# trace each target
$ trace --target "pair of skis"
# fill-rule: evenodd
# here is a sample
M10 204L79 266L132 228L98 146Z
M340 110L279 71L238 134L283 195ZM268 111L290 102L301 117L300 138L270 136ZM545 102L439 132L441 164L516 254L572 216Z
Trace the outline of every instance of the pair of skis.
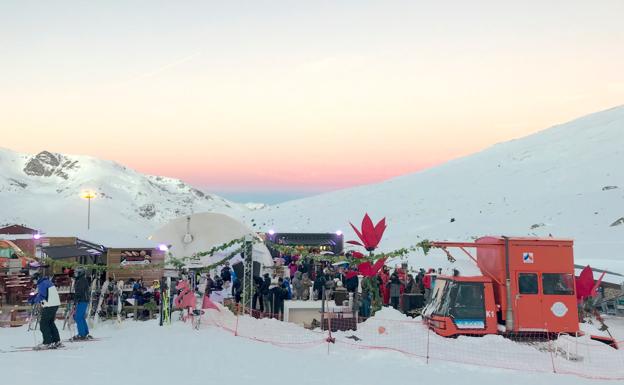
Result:
M0 353L15 353L19 352L40 351L66 350L76 349L79 348L78 344L84 342L91 342L100 341L105 338L90 338L92 339L79 340L75 340L69 339L61 341L65 344L71 344L69 345L63 345L59 347L53 348L39 348L31 346L14 346L9 350L0 350Z
M65 330L66 328L71 331L73 323L75 311L75 305L73 300L68 300L65 310L64 315L64 320L62 328L62 330Z
M97 307L96 308L94 316L94 322L97 324L100 318L100 314L102 311L103 302L107 299L109 292L108 288L109 284L108 282L103 285L101 289ZM116 297L117 301L117 320L120 324L122 319L121 317L123 306L123 296L124 282L120 280L116 284L115 286L117 293ZM115 289L111 294L115 297Z
M161 294L160 309L160 327L164 324L171 325L171 307L170 294L171 278L167 277L165 280L165 278L161 279L161 283L160 290Z
M71 347L65 346L54 348L46 348L40 349L36 347L27 346L24 346L20 347L12 347L11 350L0 350L0 353L7 353L30 352L38 352L49 351L66 350L70 350L80 348L77 346Z

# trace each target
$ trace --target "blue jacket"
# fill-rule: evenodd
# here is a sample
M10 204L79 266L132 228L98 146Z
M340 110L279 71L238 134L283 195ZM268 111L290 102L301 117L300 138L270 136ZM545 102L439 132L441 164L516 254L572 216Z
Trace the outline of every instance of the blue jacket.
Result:
M292 289L290 283L288 279L285 279L283 283L283 287L288 290L287 299L290 300L292 299Z
M44 277L39 279L37 283L37 292L35 296L29 299L29 303L34 304L43 303L44 307L53 306L60 306L60 300L56 288L53 284L47 277Z

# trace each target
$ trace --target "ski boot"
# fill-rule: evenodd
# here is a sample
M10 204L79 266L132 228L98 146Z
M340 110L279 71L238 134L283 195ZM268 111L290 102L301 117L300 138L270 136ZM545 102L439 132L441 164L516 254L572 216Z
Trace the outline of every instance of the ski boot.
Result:
M40 344L39 344L34 347L33 346L33 350L37 351L53 349L52 348L53 343L48 344L44 344L42 343Z
M66 347L59 341L58 341L50 344L50 349L56 349Z

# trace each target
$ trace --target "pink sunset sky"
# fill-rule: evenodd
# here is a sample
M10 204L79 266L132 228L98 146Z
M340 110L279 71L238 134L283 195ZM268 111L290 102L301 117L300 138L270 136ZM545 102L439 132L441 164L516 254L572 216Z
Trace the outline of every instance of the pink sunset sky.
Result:
M521 137L588 113L624 103L624 1L516 2L486 1L403 1L259 2L217 1L158 2L41 2L37 7L28 2L3 2L0 6L0 110L1 146L31 154L44 150L88 155L110 159L146 173L176 177L215 192L282 191L317 192L384 180L478 151L500 141Z

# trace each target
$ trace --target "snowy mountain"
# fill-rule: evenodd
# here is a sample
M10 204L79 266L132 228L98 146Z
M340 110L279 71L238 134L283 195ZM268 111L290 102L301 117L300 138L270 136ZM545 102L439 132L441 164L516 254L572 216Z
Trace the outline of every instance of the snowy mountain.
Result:
M146 245L145 238L155 229L172 218L196 212L212 211L236 216L253 208L226 200L218 196L205 193L179 180L165 177L144 175L114 162L83 156L64 155L43 151L36 155L21 154L0 148L0 224L22 223L30 227L41 229L52 235L77 235L91 241L110 245ZM87 202L80 197L81 190L94 190L98 196L92 200L91 213L91 230L87 232Z
M0 149L0 223L21 223L44 230L51 235L75 235L111 246L118 245L145 244L145 238L169 219L192 212L213 211L241 218L257 230L320 232L344 230L348 239L355 239L347 221L358 224L366 211L376 220L387 216L388 228L380 248L388 250L411 245L422 239L451 240L470 240L483 235L549 236L574 238L576 261L624 273L624 128L624 107L617 107L550 128L530 136L496 145L481 152L422 171L376 184L342 190L272 206L242 205L203 192L175 179L143 175L116 163L83 156L72 156L42 152L34 156ZM94 189L99 195L93 200L91 230L86 230L87 202L78 197L82 189ZM444 257L432 260L414 261L418 265L444 266Z
M495 145L479 153L452 161L417 173L396 178L382 183L343 190L285 203L242 215L248 222L260 229L280 231L346 231L346 239L354 239L355 235L348 226L348 220L358 225L364 213L368 212L375 221L387 216L388 228L380 246L387 250L411 245L423 238L441 240L470 240L483 235L545 236L574 238L577 263L591 262L597 267L610 268L624 273L624 106L592 114L545 130L524 138ZM435 265L444 259L440 259L421 263Z

